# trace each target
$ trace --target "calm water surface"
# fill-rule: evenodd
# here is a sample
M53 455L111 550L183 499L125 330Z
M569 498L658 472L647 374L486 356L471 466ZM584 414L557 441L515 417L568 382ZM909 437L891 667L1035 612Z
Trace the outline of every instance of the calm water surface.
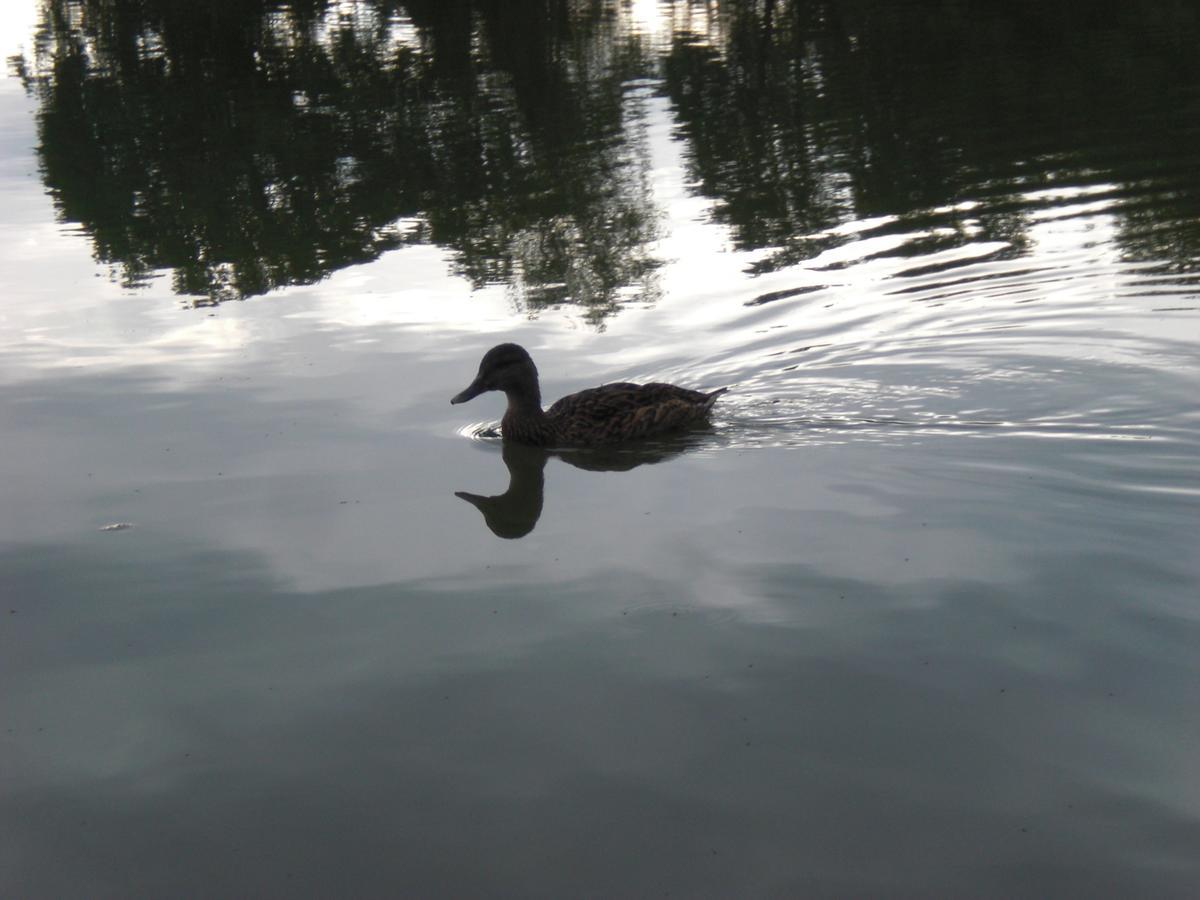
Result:
M0 759L0 894L10 896L1194 897L1200 877L1200 18L1191 4L778 2L732 3L253 2L234 4L13 2L3 14L8 77L0 81ZM654 379L729 390L709 429L614 453L547 454L502 447L487 433L502 411L497 394L450 408L489 345L519 340L538 360L547 399L604 381Z

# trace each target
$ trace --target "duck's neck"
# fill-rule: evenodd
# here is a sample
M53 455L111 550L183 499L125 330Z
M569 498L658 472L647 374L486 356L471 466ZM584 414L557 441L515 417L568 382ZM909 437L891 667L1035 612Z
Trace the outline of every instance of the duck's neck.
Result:
M541 407L540 392L535 384L532 389L526 388L522 390L506 392L508 405L501 422L501 430L505 439L538 446L547 446L554 443L555 433L553 425Z
M506 391L507 407L505 417L511 416L530 417L537 418L545 416L541 406L540 389L536 383L532 385L522 385L520 389Z

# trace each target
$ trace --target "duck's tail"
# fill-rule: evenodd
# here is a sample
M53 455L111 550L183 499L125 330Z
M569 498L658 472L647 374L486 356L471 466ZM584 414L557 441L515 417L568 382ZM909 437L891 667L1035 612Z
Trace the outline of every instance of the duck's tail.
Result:
M727 387L723 387L710 392L706 392L703 404L703 408L706 413L711 410L717 399L730 389Z

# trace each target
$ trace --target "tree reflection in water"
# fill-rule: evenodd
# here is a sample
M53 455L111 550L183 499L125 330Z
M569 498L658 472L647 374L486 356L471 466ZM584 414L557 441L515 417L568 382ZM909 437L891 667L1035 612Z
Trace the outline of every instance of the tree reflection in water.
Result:
M1131 257L1198 260L1200 185L1190 176L1181 200L1177 176L1200 164L1194 133L1195 92L1200 86L1200 58L1193 49L1200 34L1200 16L1194 8L1150 2L1076 4L1061 0L1041 4L848 2L835 0L761 0L749 3L719 3L675 39L665 63L665 82L690 148L690 179L717 202L714 215L730 227L738 247L772 250L754 266L757 272L794 265L863 235L836 231L846 222L880 221L872 234L904 234L908 239L892 252L913 257L975 241L1002 242L1005 257L1026 252L1033 219L1045 201L1030 201L1029 193L1060 184L1112 186L1148 200L1159 229L1148 227L1142 202L1115 208ZM1133 186L1169 167L1170 189Z
M643 155L631 148L623 86L636 75L641 61L614 42L612 17L585 3L339 3L234 2L187 4L158 0L130 4L93 0L48 0L34 62L24 64L27 85L40 96L40 149L45 179L64 219L82 224L93 240L97 259L114 267L123 283L136 286L158 270L173 269L174 289L204 304L261 294L282 285L310 283L408 242L432 242L453 249L455 270L475 284L507 283L530 308L571 299L602 317L625 293L652 290L655 264L644 247L654 235L655 218L648 204Z
M476 286L503 282L526 311L564 302L581 304L598 323L625 298L655 299L657 211L649 194L646 150L629 86L652 76L671 103L695 189L714 200L714 213L738 248L766 250L751 273L805 263L826 249L862 237L837 226L867 222L875 235L904 235L888 252L914 256L975 241L995 241L1000 256L1022 255L1043 200L1030 197L1060 183L1104 188L1138 202L1111 204L1119 243L1127 256L1193 274L1200 255L1194 101L1200 82L1200 18L1192 5L1153 2L1006 4L972 0L946 5L876 0L769 0L661 5L672 31L659 47L639 38L623 4L577 0L413 0L224 0L196 5L163 0L44 0L42 34L32 59L15 62L39 98L42 172L63 219L83 225L98 256L129 286L171 269L176 291L207 304L319 279L406 243L431 242L450 249L455 271Z

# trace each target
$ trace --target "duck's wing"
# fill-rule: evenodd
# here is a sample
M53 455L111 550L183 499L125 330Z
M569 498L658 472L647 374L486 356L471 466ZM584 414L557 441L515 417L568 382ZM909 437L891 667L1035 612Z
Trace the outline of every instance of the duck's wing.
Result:
M571 443L603 443L640 438L674 429L703 418L707 415L716 399L726 389L705 393L663 383L638 384L614 383L579 392L560 399L547 410L562 438Z

